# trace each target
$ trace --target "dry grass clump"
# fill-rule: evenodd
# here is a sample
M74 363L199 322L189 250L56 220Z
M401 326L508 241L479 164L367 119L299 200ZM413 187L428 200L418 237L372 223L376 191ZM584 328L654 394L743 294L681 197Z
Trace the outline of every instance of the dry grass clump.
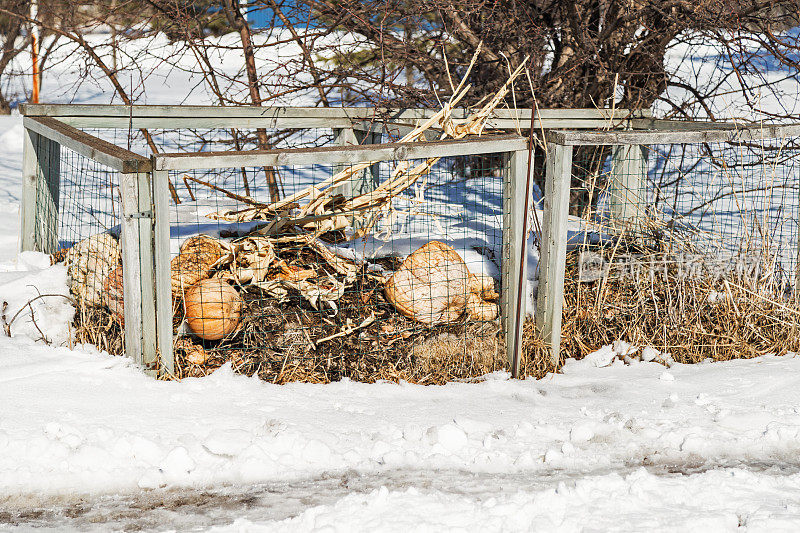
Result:
M800 311L794 301L767 286L741 279L718 279L707 275L690 277L679 275L677 266L665 261L666 267L652 275L648 273L606 278L586 283L578 281L578 252L568 254L562 334L562 350L571 357L580 358L619 338L639 347L651 346L662 352L668 352L677 363L695 363L710 359L716 361L755 357L769 353L780 354L800 349L798 322Z
M554 364L551 360L551 356L550 351L540 334L532 318L528 318L525 322L523 328L523 357L520 363L520 375L524 377L530 376L536 379L540 379L544 377L549 373L554 373L559 371L563 365L565 360L564 350L562 349L558 363Z
M95 346L99 349L113 355L122 355L124 351L124 331L108 308L104 307L90 306L80 304L77 309L73 325L75 333L75 341L79 344L90 344Z
M458 335L452 332L443 332L429 336L411 345L410 354L415 363L413 378L415 382L434 382L439 383L467 377L477 377L507 367L504 350L504 345L499 335L499 325L495 322L467 323L463 334Z
M326 349L310 347L307 338L307 328L291 322L275 337L275 344L270 347L227 350L216 347L203 348L194 340L184 339L177 344L176 365L179 377L198 377L207 375L230 360L236 372L250 376L255 375L266 381L279 384L291 382L328 383L345 378L368 383L379 381L406 382L428 385L439 385L454 381L476 381L494 371L508 371L509 367L505 357L505 346L498 323L494 321L485 323L467 322L420 331L380 351L344 347L353 343L344 341L340 346ZM557 370L549 361L549 354L529 321L526 325L522 375L540 378ZM190 361L196 349L204 349L208 358L204 364L194 364Z

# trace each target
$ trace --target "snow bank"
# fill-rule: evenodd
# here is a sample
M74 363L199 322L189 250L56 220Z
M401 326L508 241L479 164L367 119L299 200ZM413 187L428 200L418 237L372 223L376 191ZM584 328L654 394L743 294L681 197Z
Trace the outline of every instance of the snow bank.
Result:
M13 338L22 337L29 341L44 340L57 346L69 344L72 336L70 327L74 317L75 310L70 299L61 296L71 296L67 284L67 268L60 264L51 266L49 256L35 252L24 252L18 256L17 262L0 264L0 306L8 304L5 310L6 321L10 324ZM39 295L48 295L38 299Z
M239 519L229 526L212 528L212 532L241 531L255 532L268 531L315 531L338 532L379 530L389 532L424 531L524 531L528 532L648 530L669 531L736 531L741 526L750 531L795 531L800 505L796 503L800 492L800 473L777 479L771 476L739 469L710 471L684 477L677 475L654 475L642 467L626 475L616 474L592 475L579 479L561 478L550 486L477 497L469 491L448 491L419 489L389 490L384 487L365 494L351 494L331 504L313 507L290 519L260 523Z
M328 385L296 384L277 386L233 374L227 365L206 379L187 379L182 382L158 382L144 376L124 358L114 358L85 348L72 350L35 345L24 339L0 338L0 496L34 492L45 494L88 493L167 487L200 487L223 483L240 484L313 477L328 472L379 472L399 469L424 471L449 470L541 476L554 470L583 473L632 465L733 464L769 461L793 463L800 449L799 359L770 357L710 365L673 365L671 381L660 379L665 367L654 363L614 364L601 368L569 361L564 374L539 381L515 381L498 374L479 384L452 383L439 388L387 383L370 385L345 381Z

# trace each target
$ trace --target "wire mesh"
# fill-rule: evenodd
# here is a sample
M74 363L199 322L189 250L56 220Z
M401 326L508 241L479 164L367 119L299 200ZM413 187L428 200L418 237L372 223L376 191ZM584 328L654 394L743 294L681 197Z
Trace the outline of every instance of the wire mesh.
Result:
M798 231L800 199L798 153L796 138L741 142L716 142L638 146L582 146L574 148L570 210L571 220L564 320L566 341L574 352L584 354L620 338L643 346L654 346L676 360L692 362L706 358L720 359L786 351L794 346L790 333L797 323L795 282L797 269Z
M62 146L60 152L60 193L58 227L58 245L59 249L68 248L83 239L101 233L110 233L119 236L120 215L117 171Z
M408 188L390 198L368 218L357 207L330 219L331 226L317 225L327 219L314 210L306 222L265 231L277 218L263 208L275 200L274 181L281 199L311 191L278 214L283 217L293 216L317 193L315 187L350 166L322 165L204 169L168 173L178 200L170 203L170 246L172 279L174 344L178 377L204 375L230 360L238 371L278 382L294 380L327 381L345 377L368 381L383 379L435 382L479 376L504 366L504 355L497 317L502 238L503 182L508 168L502 155L473 155L425 161L393 161L371 164L341 184L323 210L336 210L354 196L364 198L395 175L425 167ZM67 257L73 291L83 311L76 323L83 339L113 353L123 353L124 303L119 247L120 195L117 172L64 148L59 155L60 191L58 214L49 215L43 202L39 217L58 219L59 258ZM264 145L257 130L195 129L141 131L103 128L84 131L137 153L170 152L247 151ZM302 130L264 130L271 148L295 148L338 144L337 130L318 128ZM404 258L421 249L406 266L406 278L392 276L403 269ZM393 138L390 131L367 138L372 142ZM385 289L395 279L393 296Z
M92 344L111 353L124 352L123 323L123 297L121 255L119 239L120 210L117 171L62 146L46 152L50 161L50 180L37 180L36 223L40 249L52 252L53 261L63 261L66 266L70 288L76 302L75 334L77 342Z
M266 148L274 149L309 148L330 145L336 140L336 130L329 128L278 129L274 128L251 129L233 128L181 128L177 129L151 128L145 130L133 128L124 129L116 128L82 128L84 132L141 155L149 156L155 151L162 153L176 153L226 151L245 151Z
M760 261L781 290L788 290L793 283L797 260L798 178L797 148L780 139L768 139L758 145L719 143L580 147L576 152L573 166L572 213L582 221L584 230L570 238L583 246L608 244L638 247L641 252L648 251L685 256L674 258L680 262L693 253L699 261L724 260Z
M174 294L184 305L177 310L175 323L177 366L184 375L199 375L230 359L239 370L277 381L288 380L293 373L312 380L350 378L370 381L382 378L419 380L427 372L437 372L436 365L462 365L455 373L479 373L503 361L498 338L496 281L499 277L502 240L502 194L504 159L494 156L468 156L441 159L407 189L385 204L374 221L355 209L332 219L318 216L305 217L306 223L275 230L275 217L264 214L263 206L271 201L267 184L269 172L278 177L283 198L307 192L348 167L341 165L321 165L170 172L171 181L184 184L192 200L173 206L170 223ZM353 175L331 198L325 209L334 209L348 198L369 193L388 180L392 171L407 163L411 169L422 161L379 162ZM237 319L226 324L216 319L229 298L239 311ZM191 288L199 277L226 280L224 285L207 280L209 296ZM224 241L221 247L199 245L198 234ZM333 220L333 227L321 223Z

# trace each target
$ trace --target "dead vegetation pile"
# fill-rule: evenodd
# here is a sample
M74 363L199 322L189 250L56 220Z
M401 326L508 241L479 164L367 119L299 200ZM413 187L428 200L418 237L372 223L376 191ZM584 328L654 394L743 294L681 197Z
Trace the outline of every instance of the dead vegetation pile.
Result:
M426 384L441 384L451 381L476 379L495 371L508 369L499 321L474 321L465 314L456 322L428 326L404 315L386 299L383 278L370 273L363 264L356 275L354 282L336 302L336 307L314 306L296 290L279 300L252 285L241 287L244 302L243 319L235 334L217 342L184 337L176 344L176 377L203 377L229 361L236 372L274 383L285 383L295 381L326 383L346 378L363 382L387 381ZM321 277L333 274L317 249L293 245L276 248L278 258L288 265L314 265ZM396 271L400 265L398 259L385 259L380 262L387 271ZM547 364L528 365L541 373Z
M353 282L332 307L314 306L298 291L291 291L281 300L253 284L238 287L244 303L241 322L234 333L214 342L187 335L176 338L176 378L205 376L229 361L236 372L274 383L298 381L324 383L346 378L363 382L387 381L432 384L477 379L491 372L509 369L499 320L480 322L463 317L456 322L429 326L404 316L385 298L383 279L361 264ZM561 365L565 355L579 359L619 339L640 347L650 346L679 363L695 363L707 360L721 361L800 351L799 312L795 300L745 279L682 276L677 266L666 260L666 254L652 254L649 261L665 265L661 270L603 276L593 281L581 281L579 251L568 253L562 328ZM81 307L75 318L76 342L90 343L115 355L124 352L123 330L106 307ZM557 370L531 319L525 322L521 375L539 378ZM276 247L276 271L287 266L314 265L321 278L336 274L317 248L293 244ZM399 259L384 259L381 266L387 271L397 271ZM183 319L179 301L175 321L176 334ZM608 261L613 251L599 251Z
M616 340L623 340L639 347L651 346L680 363L698 363L706 360L721 361L800 351L798 328L799 309L796 301L772 283L732 276L722 277L710 275L690 276L666 254L651 254L647 262L660 266L655 271L646 269L617 276L612 275L588 282L579 281L579 252L569 252L567 260L564 309L562 324L562 350L571 357L580 358ZM600 251L609 260L613 251Z
M244 304L241 323L233 333L220 340L205 340L189 334L180 334L183 312L181 302L176 302L174 330L178 336L175 342L175 366L177 378L206 376L229 361L236 372L278 384L296 381L326 383L346 378L363 382L387 381L426 384L442 384L450 381L475 380L492 372L509 369L499 320L475 321L466 314L454 322L429 326L403 315L386 299L383 279L363 265L359 268L354 281L336 301L336 307L314 305L299 291L289 290L284 298L276 298L272 292L251 284L238 287ZM77 341L90 343L113 354L124 353L123 329L107 307L81 307L76 316L75 325ZM321 279L336 274L316 247L288 243L275 247L276 260L266 277L272 278L288 265L299 270L312 265ZM554 370L540 341L534 357L522 364L525 374L540 377ZM398 270L398 259L384 259L379 262L386 271Z

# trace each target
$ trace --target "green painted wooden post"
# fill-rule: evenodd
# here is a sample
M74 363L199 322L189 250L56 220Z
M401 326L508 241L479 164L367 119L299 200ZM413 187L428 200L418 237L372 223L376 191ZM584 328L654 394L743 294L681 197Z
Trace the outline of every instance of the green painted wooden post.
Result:
M58 250L58 226L60 187L60 144L26 128L23 141L23 189L22 193L20 251L34 250L46 253L52 253Z

